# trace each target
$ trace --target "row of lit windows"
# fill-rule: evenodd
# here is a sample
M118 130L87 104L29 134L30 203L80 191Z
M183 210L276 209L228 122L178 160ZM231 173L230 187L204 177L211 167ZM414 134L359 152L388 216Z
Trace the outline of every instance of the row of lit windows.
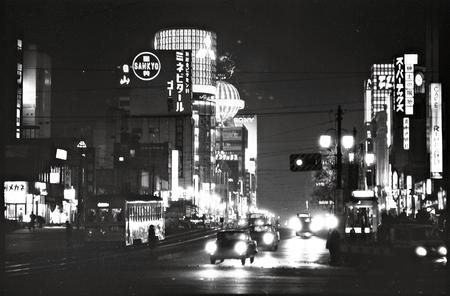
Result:
M385 75L394 75L394 65L392 64L374 64L372 67L372 76Z
M128 214L130 221L142 221L157 220L162 219L163 215L163 209L161 204L157 203L149 205L130 205L128 209Z
M162 47L170 45L175 45L180 46L185 49L188 48L195 48L197 49L204 46L205 40L204 40L206 36L202 37L197 37L185 36L187 37L179 36L166 38L165 37L156 39L157 45L159 45L159 47ZM213 50L216 46L216 43L214 39L212 39L211 42L211 47Z

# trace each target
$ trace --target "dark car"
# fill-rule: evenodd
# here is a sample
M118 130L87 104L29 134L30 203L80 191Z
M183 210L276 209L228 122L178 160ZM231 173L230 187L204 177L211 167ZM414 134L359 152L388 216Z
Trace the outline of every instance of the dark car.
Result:
M245 265L246 258L250 258L250 263L253 263L255 256L258 252L257 247L257 243L253 240L251 238L249 231L245 230L225 230L217 233L217 237L216 241L211 241L206 244L206 250L210 255L210 260L211 264L215 264L216 260L220 260L222 263L224 259L240 259L243 265Z
M251 238L256 241L259 248L262 249L268 249L274 251L278 250L278 245L280 238L279 233L274 226L270 225L257 225L249 227Z
M422 259L432 259L430 260L442 259L447 255L447 251L445 243L442 239L438 230L431 225L415 224L394 224L388 229L387 241L385 241L389 246L392 253L401 258L410 260L411 258Z

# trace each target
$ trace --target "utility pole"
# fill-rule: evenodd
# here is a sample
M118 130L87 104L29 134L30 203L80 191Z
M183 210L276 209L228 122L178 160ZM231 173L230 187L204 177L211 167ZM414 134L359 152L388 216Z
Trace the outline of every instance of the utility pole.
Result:
M342 237L346 236L345 235L345 225L344 204L342 184L342 157L341 142L342 126L341 128L342 122L342 110L339 104L336 118L337 124L337 136L336 143L337 141L336 149L337 147L336 162L336 180L335 203L335 213L338 218L339 222L338 230Z
M337 190L342 189L342 160L341 141L341 136L342 132L341 128L342 118L342 110L340 105L339 104L338 108L336 120L337 122L337 171L336 186Z

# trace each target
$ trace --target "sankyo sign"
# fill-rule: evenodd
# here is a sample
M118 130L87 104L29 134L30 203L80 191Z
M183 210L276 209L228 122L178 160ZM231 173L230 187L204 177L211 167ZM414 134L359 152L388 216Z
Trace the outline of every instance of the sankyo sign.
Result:
M154 54L150 52L142 52L137 55L134 59L132 64L132 68L135 75L141 80L148 81L152 80L157 77L160 72L161 68L161 64L159 58Z

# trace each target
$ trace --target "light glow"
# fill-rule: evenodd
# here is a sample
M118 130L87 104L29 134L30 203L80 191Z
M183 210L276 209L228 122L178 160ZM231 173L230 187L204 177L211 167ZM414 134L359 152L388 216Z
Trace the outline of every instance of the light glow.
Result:
M438 253L443 256L446 256L447 254L447 248L445 246L441 246L438 250Z
M415 251L416 255L420 257L423 257L427 255L427 251L424 247L420 246L416 248Z
M290 228L295 231L300 231L302 229L302 225L300 221L297 217L292 217L289 221L289 228Z
M343 146L345 149L349 149L353 147L354 143L354 137L350 135L346 135L342 137L342 142Z
M205 247L206 252L211 255L214 254L217 249L217 246L215 242L211 241L207 243Z
M244 254L247 250L247 244L244 242L243 241L239 241L239 243L238 241L234 247L234 250L240 255Z
M272 233L265 233L263 236L263 240L264 244L268 245L273 243L275 237L274 236Z
M375 159L375 155L372 153L367 153L365 156L365 161L368 166L372 165L373 163L374 165Z
M319 141L320 147L325 148L329 148L331 145L331 136L327 135L321 135Z

